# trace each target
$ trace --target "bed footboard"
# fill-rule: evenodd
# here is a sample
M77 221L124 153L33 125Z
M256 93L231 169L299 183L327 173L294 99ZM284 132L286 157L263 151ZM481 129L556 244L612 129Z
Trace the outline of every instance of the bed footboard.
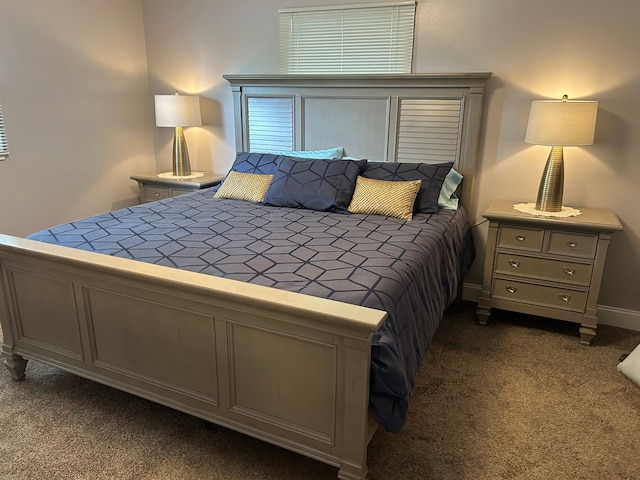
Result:
M27 359L35 359L264 440L339 467L338 477L345 480L366 478L366 449L372 433L368 418L370 339L386 317L385 312L235 281L0 235L0 311L4 342L2 346L3 362L16 380L24 378Z

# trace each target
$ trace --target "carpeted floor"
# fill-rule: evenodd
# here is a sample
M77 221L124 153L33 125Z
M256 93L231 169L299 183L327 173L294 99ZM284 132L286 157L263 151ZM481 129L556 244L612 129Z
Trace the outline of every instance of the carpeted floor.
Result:
M601 325L591 347L580 346L577 325L496 311L487 326L476 325L474 304L460 303L449 309L419 373L406 426L399 435L378 430L369 447L369 480L423 479L640 479L640 455L637 448L640 432L640 388L616 370L618 358L640 344L640 333ZM0 373L0 479L98 479L209 479L241 480L250 479L325 480L336 478L337 469L212 424L32 361L27 368L27 381L15 383L4 369Z

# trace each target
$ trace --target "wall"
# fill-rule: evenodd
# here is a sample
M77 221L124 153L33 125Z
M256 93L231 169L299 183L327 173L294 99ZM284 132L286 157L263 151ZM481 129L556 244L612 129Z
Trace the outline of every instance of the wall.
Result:
M137 203L137 185L128 177L135 172L154 171L153 106L148 84L141 5L139 0L30 0L26 1L0 0L0 91L11 154L8 159L0 162L0 232L22 236L43 228L104 211Z
M534 201L548 149L523 143L531 99L559 98L566 93L571 98L600 100L595 144L589 147L565 149L565 205L613 208L626 228L612 240L600 298L603 309L629 315L640 323L640 298L636 289L640 282L640 219L634 201L640 181L640 63L638 59L640 4L635 0L618 0L611 2L576 0L540 0L533 2L506 0L465 1L461 0L418 0L414 66L414 72L489 71L495 73L488 85L473 220L482 221L481 212L493 198ZM199 168L225 173L234 158L231 93L222 75L226 73L278 73L278 8L341 3L336 0L298 0L291 2L260 0L206 2L197 0L142 0L151 91L155 93L169 93L175 88L204 95L210 116L208 125L187 131L193 163ZM170 134L155 132L158 168L169 169ZM476 227L479 256L482 260L487 224ZM466 282L479 285L482 261L477 261Z
M77 218L137 202L136 184L127 178L134 173L170 169L171 129L153 127L153 94L179 91L202 94L204 126L185 129L194 169L225 173L235 156L231 93L223 73L275 73L278 68L278 8L340 3L336 0L299 0L284 3L273 0L181 0L31 0L24 2L0 0L0 100L3 104L12 156L0 164L0 232L19 235ZM530 102L539 98L587 98L601 101L594 146L565 150L565 204L573 206L614 208L626 229L613 238L599 302L611 313L636 315L640 329L640 219L634 202L640 180L640 64L638 58L640 3L630 0L607 2L576 0L526 2L510 0L465 1L461 0L418 0L415 72L488 71L495 73L488 85L473 219L481 222L480 213L493 198L533 201L548 149L523 143ZM483 254L486 223L475 228L480 260ZM481 261L477 261L466 282L480 284ZM344 3L370 2L366 0L348 0Z

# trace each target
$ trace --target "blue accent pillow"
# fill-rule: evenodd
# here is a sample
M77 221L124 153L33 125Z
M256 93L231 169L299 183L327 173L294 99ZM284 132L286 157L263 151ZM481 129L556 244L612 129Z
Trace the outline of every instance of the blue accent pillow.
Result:
M274 154L299 158L320 159L333 159L335 158L340 159L342 156L344 151L343 147L335 147L331 148L322 150L313 150L291 151L270 151L266 150L260 152L263 153Z
M362 176L379 180L396 181L422 180L421 186L416 198L414 205L414 213L438 213L438 201L441 189L446 176L453 166L453 162L432 164L426 163L402 163L380 162L369 162L363 167Z
M323 211L346 213L354 191L356 180L367 160L314 159L310 160L292 157L282 157L265 197L265 204L275 206L302 208Z
M452 168L446 176L439 195L438 204L442 209L457 210L459 203L459 199L455 193L458 187L463 180L463 176L453 168Z
M273 174L276 170L279 162L282 157L281 155L260 153L244 152L238 152L230 171L242 172L240 173L266 174Z

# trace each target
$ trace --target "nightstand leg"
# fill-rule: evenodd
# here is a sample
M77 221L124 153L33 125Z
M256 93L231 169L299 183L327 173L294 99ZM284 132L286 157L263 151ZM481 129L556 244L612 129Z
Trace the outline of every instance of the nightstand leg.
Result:
M583 316L581 325L579 329L581 340L581 344L586 345L590 345L592 340L596 336L597 322L597 316L587 314Z
M490 315L490 309L484 309L478 308L477 312L478 322L481 325L486 325L489 317Z
M491 314L491 301L489 293L480 292L481 294L478 302L477 313L478 323L482 325L486 325L489 318Z
M586 328L581 326L580 329L581 344L586 345L590 345L593 338L595 337L596 333L594 329L590 328Z

